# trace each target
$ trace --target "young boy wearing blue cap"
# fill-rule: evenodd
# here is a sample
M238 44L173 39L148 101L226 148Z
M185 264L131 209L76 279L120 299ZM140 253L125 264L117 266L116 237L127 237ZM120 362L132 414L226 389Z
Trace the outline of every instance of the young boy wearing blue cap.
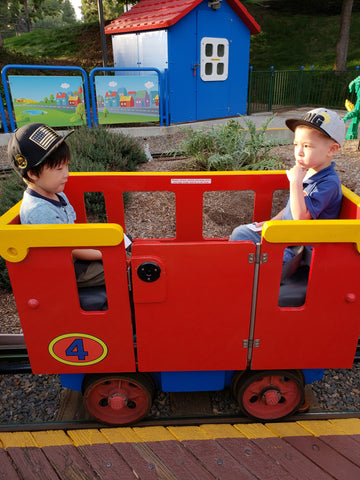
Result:
M295 133L294 142L295 165L287 172L290 192L286 207L270 220L297 220L320 219L333 219L338 218L341 206L342 198L341 182L334 168L333 157L341 146L345 137L345 124L339 115L334 111L323 108L318 108L308 112L300 119L287 119L285 123L289 129ZM249 240L259 244L261 240L260 232L265 221L250 225L242 225L234 229L230 237L229 241L240 241ZM294 255L292 248L286 248L284 254L283 262L288 262Z
M31 123L16 130L10 139L8 146L8 155L11 163L16 172L22 177L27 186L20 209L20 220L22 224L67 224L74 223L76 219L76 214L68 199L63 191L69 175L70 150L65 140L72 132L63 137L49 126L39 123ZM73 254L77 283L79 287L104 285L104 272L102 262L102 255L99 250L91 249L74 249Z

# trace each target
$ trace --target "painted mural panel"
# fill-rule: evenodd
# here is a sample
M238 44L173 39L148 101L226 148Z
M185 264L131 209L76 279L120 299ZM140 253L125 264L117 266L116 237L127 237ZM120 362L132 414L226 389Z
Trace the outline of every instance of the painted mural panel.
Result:
M115 124L126 123L155 122L159 121L159 88L157 75L140 75L95 76L95 82L97 111L99 124Z
M41 122L53 127L66 127L86 125L86 116L83 85L82 76L10 76L8 78L17 127L34 122Z

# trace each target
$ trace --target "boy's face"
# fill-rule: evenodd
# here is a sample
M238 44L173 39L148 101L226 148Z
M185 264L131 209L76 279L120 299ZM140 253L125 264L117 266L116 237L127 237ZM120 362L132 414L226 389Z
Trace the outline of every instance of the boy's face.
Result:
M333 155L337 152L339 145L333 140L327 137L316 130L305 127L297 127L295 131L294 144L294 152L296 163L306 170L311 169L316 172L330 165L332 160Z
M49 166L45 166L41 172L39 176L34 175L31 171L27 172L32 181L30 188L36 191L42 195L49 198L53 197L56 193L60 193L64 190L69 174L68 161L67 161L54 168L50 168Z

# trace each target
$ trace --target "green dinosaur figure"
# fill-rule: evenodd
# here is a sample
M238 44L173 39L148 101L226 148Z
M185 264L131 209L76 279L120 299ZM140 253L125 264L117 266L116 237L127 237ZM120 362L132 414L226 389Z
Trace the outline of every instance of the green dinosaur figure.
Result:
M345 123L348 119L353 119L349 127L345 138L346 140L357 139L358 137L358 127L360 120L360 76L349 83L349 90L351 93L354 89L357 96L357 100L354 106L350 101L346 100L345 105L348 111L348 112L343 119Z

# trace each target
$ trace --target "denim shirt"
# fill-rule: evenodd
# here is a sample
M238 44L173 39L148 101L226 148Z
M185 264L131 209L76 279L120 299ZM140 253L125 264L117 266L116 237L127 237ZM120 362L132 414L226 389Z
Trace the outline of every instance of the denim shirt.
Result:
M39 194L30 188L28 187L23 196L23 200L20 209L20 218L21 224L67 224L74 223L76 219L76 214L73 208L69 202L65 194L57 194L59 200L58 201L47 198Z

